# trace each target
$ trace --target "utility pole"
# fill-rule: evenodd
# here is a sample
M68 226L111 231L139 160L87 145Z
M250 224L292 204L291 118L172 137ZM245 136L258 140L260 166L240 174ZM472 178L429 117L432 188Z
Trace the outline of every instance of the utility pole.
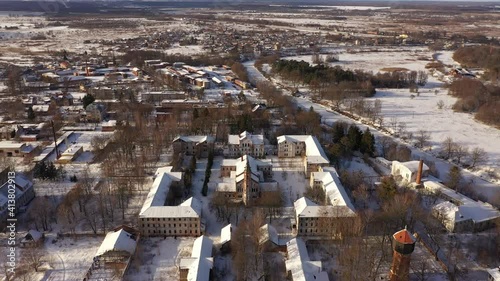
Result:
M51 122L51 123L53 135L55 148L57 158L55 159L59 159L60 155L59 156L59 151L57 145L57 140L55 130L54 123L52 119Z

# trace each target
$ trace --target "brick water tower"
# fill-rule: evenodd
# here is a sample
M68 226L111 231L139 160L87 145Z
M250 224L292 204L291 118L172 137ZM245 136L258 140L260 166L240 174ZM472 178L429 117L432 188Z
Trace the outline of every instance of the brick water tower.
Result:
M389 281L408 281L409 279L410 259L415 247L416 239L406 228L402 230L397 232L393 235L393 239L392 243L394 252L392 265L390 270Z

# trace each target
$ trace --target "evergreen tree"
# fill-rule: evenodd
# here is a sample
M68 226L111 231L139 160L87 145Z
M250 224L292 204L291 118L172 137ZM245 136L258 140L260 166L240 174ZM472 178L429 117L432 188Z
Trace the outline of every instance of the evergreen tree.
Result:
M349 140L352 150L358 150L360 147L362 135L362 133L358 127L356 125L352 124L349 128L348 131L347 136Z
M367 128L363 134L362 137L361 141L360 150L361 152L370 155L368 156L373 156L373 155L375 151L375 142L374 137L371 133L369 129Z
M95 100L95 99L92 95L88 94L86 94L82 99L84 109L89 105L93 103Z
M30 120L34 120L36 116L34 111L32 107L33 106L30 106L27 111L27 118Z
M446 183L446 185L450 188L455 190L459 188L460 183L462 179L462 177L460 169L456 166L452 166L449 171L448 176L448 180Z
M384 177L382 178L378 193L381 200L385 201L389 201L393 199L397 192L397 185L393 177L389 176L390 177Z
M332 129L332 142L334 143L338 143L345 135L345 123L341 122L335 122L335 123Z
M199 113L197 108L194 108L193 111L193 120L197 120L195 119L199 118Z

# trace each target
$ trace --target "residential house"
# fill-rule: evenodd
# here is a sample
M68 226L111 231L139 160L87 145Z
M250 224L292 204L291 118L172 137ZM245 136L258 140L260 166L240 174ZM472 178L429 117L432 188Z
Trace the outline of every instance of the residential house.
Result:
M13 141L0 141L0 156L5 157L33 157L36 152L37 145L27 145L26 143L22 143Z
M304 166L304 170L306 174L306 178L309 178L311 173L321 171L322 167L329 165L329 160L316 137L309 135L282 135L277 138L278 148L278 157L282 158L303 157Z
M238 135L228 135L228 146L224 153L226 157L238 157L244 155L249 155L256 158L262 158L265 156L264 143L264 135L254 135L246 131Z
M32 230L34 229L28 231L28 232L21 241L20 245L24 247L36 247L42 244L44 240L45 237L44 234L36 230Z
M181 136L173 139L173 149L175 154L180 154L193 155L199 158L205 158L213 151L215 139L211 136Z
M3 183L0 187L0 224L5 223L9 212L8 208L8 204L9 186L14 184L15 188L15 209L17 213L21 207L22 208L34 199L35 193L32 182L19 173L15 173L15 177L12 177L8 169L7 169L2 172L1 182Z
M207 281L211 280L211 271L213 267L213 260L212 256L213 248L213 241L206 236L200 236L194 241L191 257L181 259L179 267L180 267L180 274L179 281Z

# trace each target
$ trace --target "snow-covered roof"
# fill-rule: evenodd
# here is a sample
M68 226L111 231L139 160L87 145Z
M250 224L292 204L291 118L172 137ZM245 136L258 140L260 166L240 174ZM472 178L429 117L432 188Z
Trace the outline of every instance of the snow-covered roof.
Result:
M447 212L449 218L455 218L457 221L471 219L475 222L480 222L497 218L500 218L500 211L489 204L484 202L476 201L462 194L451 189L436 181L424 181L424 187L436 193L437 192L452 202L442 202L435 206L436 210Z
M403 162L393 161L393 165L396 162L405 167L413 173L417 172L419 167L419 161L418 161L414 160L416 161L411 161ZM428 171L429 169L429 168L424 162L423 167L423 171Z
M252 144L255 145L260 145L264 143L264 139L263 135L254 135L246 131L244 131L244 132L238 135L228 135L228 142L229 144L238 145L244 140L246 139L250 139Z
M487 271L491 277L493 281L500 281L500 266L497 268L487 269Z
M320 206L313 202L309 199L305 197L302 197L294 202L294 206L297 217L351 217L356 215L354 211L347 206L329 206L331 205L324 206Z
M229 224L227 225L221 229L221 244L224 244L231 241L232 235L232 224Z
M40 232L36 230L29 230L24 239L23 238L23 242L29 241L33 241L36 242L42 238L43 234ZM31 238L28 238L29 237Z
M16 173L15 178L16 192L16 198L18 198L28 189L32 187L33 183L22 175L18 173ZM0 188L0 194L3 194L6 198L8 195L8 182L4 182ZM0 202L2 201L0 198Z
M214 137L210 136L179 136L173 140L173 142L180 141L188 142L203 143L203 142L212 143L215 141Z
M339 177L336 171L333 167L325 167L322 172L313 172L312 175L315 181L321 181L326 195L330 202L334 206L346 206L354 211L355 209L352 203L339 179Z
M182 268L188 268L187 281L209 281L210 271L213 266L212 250L213 246L213 241L209 238L205 236L201 236L196 239L194 243L191 257L187 258L181 259L180 266Z
M127 252L132 256L135 251L137 242L135 236L122 229L114 232L109 232L106 236L104 240L98 250L95 256L100 256L110 251L123 251Z
M168 166L159 168L156 172L157 177L156 177L140 212L140 217L163 218L174 218L191 217L195 218L201 215L202 204L198 199L191 197L178 206L164 206L172 182L178 182L182 180L182 172L171 172L172 167Z
M149 193L148 194L142 208L140 213L141 215L149 208L153 206L164 206L169 190L171 184L173 180L168 173L160 173L154 181Z
M276 230L273 226L269 224L264 224L259 230L260 234L259 241L260 244L267 243L265 242L270 241L276 245L280 244L279 243L279 241L278 234Z
M3 149L21 149L25 144L26 143L22 143L11 141L0 141L0 148Z
M284 135L277 137L278 144L285 142L294 142L292 143L304 142L306 151L307 161L308 163L317 164L329 164L329 160L319 142L315 136L307 135Z
M285 264L286 266L286 270L291 272L292 278L293 281L328 281L328 275L322 271L322 265L321 261L310 261L306 246L303 240L299 238L294 238L287 243L287 253L288 258Z
M272 165L271 163L259 160L252 157L253 156L245 155L235 159L227 159L223 160L221 166L226 166L236 167L235 174L231 173L231 178L235 177L238 183L242 178L243 173L249 168L251 172L252 179L258 182L263 180L263 172L259 171L259 167L268 167Z

